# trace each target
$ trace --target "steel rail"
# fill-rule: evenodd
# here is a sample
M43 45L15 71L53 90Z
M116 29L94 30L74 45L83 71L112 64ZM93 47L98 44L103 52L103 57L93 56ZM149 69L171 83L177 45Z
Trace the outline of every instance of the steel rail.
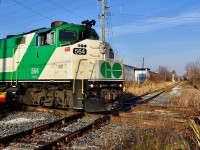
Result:
M110 118L110 116L108 115L106 115L101 118L96 119L94 122L84 127L82 127L82 128L71 133L68 133L55 140L53 140L53 141L39 147L34 150L49 150L53 148L58 148L59 146L59 142L63 142L67 143L80 136L87 132L100 126L104 123L108 121Z
M76 114L66 117L62 119L60 119L56 121L46 124L42 125L38 127L27 130L13 134L5 137L1 137L0 140L0 145L6 146L7 145L16 139L21 138L27 135L33 134L37 134L36 133L41 131L41 130L54 127L54 126L63 124L63 122L67 122L80 118L84 116L84 113L79 113L77 114Z

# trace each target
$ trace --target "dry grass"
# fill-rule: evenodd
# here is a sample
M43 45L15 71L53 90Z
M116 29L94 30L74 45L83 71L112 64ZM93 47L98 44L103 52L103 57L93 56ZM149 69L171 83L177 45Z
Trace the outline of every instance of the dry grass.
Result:
M200 143L200 127L198 126L194 126L194 123L190 125L193 127L191 129L188 123L188 127L185 131L181 131L177 128L171 127L174 125L173 124L166 123L166 125L163 120L163 125L161 126L152 127L147 128L146 126L137 126L139 127L133 129L131 139L133 144L132 145L131 150L161 150L159 149L168 150L192 150L199 149ZM188 107L192 107L196 109L198 113L200 110L200 91L198 90L192 90L184 89L184 90L176 95L170 96L166 103L168 105ZM145 93L153 91L169 86L173 85L173 83L171 82L163 83L156 83L149 81L147 81L140 85L134 82L130 83L126 83L127 90L126 91L127 93L131 93L136 96L141 95ZM186 88L186 84L184 87ZM194 135L193 133L194 130Z
M159 119L156 121L149 124L143 124L139 121L142 120L142 115L141 117L138 121L138 126L134 127L132 131L130 131L131 135L130 138L132 142L132 147L126 149L129 150L193 150L198 149L198 144L197 146L196 140L193 134L192 135L192 131L189 127L189 124L184 124L183 126L179 125L178 125L172 120L168 119L160 121L158 121Z
M154 82L147 80L145 81L144 82L139 84L136 82L125 82L126 95L127 94L131 94L136 96L140 96L140 95L154 91L160 89L170 86L174 84L173 82Z
M193 141L193 137L189 137L187 129L184 131L180 131L178 127L171 129L173 128L168 129L168 125L162 126L157 126L156 128L148 127L145 125L138 125L140 126L129 124L117 124L114 130L112 126L112 128L107 128L106 133L100 134L99 137L92 142L91 145L96 145L98 148L98 150L194 150L196 145Z
M148 118L145 117L144 119L147 123L144 124L139 121L141 121L143 116L141 114L141 118L138 118L138 123L135 123L136 127L134 127L132 131L129 131L132 133L130 138L133 144L132 144L131 148L127 148L127 150L162 150L194 150L198 149L198 144L192 130L189 125L189 122L181 124L178 123L166 118L165 119L161 117L160 120L158 117L155 121L150 121L148 125Z
M195 146L194 145L191 141L190 137L185 134L188 132L182 133L174 131L169 131L167 127L163 127L161 128L159 127L155 128L151 128L141 127L134 130L134 134L132 138L134 145L132 145L131 150L173 150L180 149L180 150L184 149L185 150L194 149Z
M200 91L198 90L190 89L192 90L186 89L184 90L183 90L179 93L178 93L172 97L170 99L166 100L166 104L169 105L182 106L187 107L191 107L195 108L195 111L196 109L198 113L200 110Z

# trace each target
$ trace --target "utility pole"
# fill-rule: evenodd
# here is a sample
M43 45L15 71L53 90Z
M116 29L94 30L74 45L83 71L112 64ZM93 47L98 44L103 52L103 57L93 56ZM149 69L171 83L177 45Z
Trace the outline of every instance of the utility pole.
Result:
M105 0L97 0L102 2L102 14L99 16L101 16L102 28L102 48L100 52L102 55L103 53L103 57L105 57L104 53L105 54L106 53L105 40L105 18L106 14L105 10L106 12Z
M142 68L144 68L144 58L143 56L142 63Z
M102 22L102 43L104 46L105 42L105 0L102 0L102 14L101 18Z

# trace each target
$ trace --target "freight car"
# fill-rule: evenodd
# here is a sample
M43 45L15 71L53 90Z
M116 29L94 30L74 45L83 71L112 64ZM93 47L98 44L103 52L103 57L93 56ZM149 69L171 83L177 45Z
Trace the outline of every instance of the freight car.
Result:
M109 44L100 40L98 34L92 27L95 23L95 20L89 21L87 20L82 22L82 24L74 24L61 21L52 22L50 28L42 28L18 35L10 35L3 39L0 39L0 102L7 102L15 100L20 103L28 105L34 105L48 107L55 107L73 109L80 109L89 112L111 111L118 106L117 100L123 92L123 84L124 80L123 67L123 61L114 59L114 52Z

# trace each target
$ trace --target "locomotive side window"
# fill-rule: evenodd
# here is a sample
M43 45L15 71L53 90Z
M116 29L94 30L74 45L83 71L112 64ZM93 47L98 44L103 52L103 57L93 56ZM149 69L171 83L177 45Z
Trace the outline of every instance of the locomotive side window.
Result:
M46 34L38 34L40 35L36 36L36 46L42 46L46 45Z
M15 45L24 44L25 44L25 42L26 38L24 37L18 37L20 38L16 38L15 43Z
M53 32L44 32L46 33L41 33L36 36L36 45L37 47L40 46L50 45L55 43L54 40L55 42L54 38L55 40L54 36L55 38L55 33Z
M77 38L77 33L73 31L61 30L60 29L59 35L59 39L61 42L64 41L70 41L78 39Z
M47 44L54 44L54 32L49 32L51 33L47 33L47 39L46 40Z

